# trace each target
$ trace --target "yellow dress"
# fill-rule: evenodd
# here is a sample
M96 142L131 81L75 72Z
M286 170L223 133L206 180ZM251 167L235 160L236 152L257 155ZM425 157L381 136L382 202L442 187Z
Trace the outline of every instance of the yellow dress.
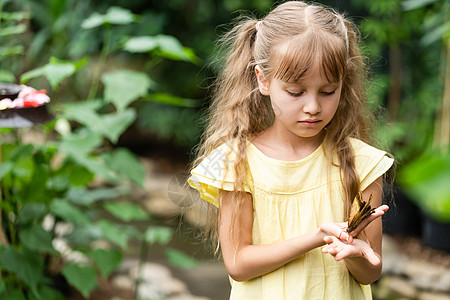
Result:
M265 244L274 243L316 230L324 222L344 222L343 189L338 167L328 167L328 161L321 145L312 154L298 161L283 161L268 157L249 141L247 149L247 155L250 172L245 182L245 190L253 195L253 229L252 234L253 244ZM336 262L331 255L322 253L321 247L312 250L272 272L245 282L237 282L230 279L232 287L230 299L249 300L284 300L365 299L372 299L370 285L362 285L355 281L348 271L343 261ZM233 190L235 151L228 143L217 148L194 169L188 181L191 186L199 191L202 197L216 206L219 204L219 189ZM393 160L387 156L385 152L372 147L357 139L350 139L355 155L355 166L361 182L362 191L381 176L392 166ZM326 176L329 169L330 177Z

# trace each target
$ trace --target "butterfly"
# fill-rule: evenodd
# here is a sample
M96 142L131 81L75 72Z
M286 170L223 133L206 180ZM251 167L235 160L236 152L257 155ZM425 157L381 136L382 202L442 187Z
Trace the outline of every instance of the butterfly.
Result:
M371 214L376 210L370 206L371 201L373 197L373 192L370 196L367 202L362 199L362 194L363 193L359 192L353 201L351 206L350 215L348 221L348 226L346 230L349 233L355 230L360 223Z

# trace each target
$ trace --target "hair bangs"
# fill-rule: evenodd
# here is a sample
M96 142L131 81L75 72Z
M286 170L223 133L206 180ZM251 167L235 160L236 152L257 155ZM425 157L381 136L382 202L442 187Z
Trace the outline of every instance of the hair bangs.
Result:
M321 70L321 75L329 82L336 82L342 79L346 71L347 48L344 41L331 34L312 28L302 34L298 35L291 39L278 45L273 52L269 63L273 72L273 77L286 82L296 82L307 77L318 66Z

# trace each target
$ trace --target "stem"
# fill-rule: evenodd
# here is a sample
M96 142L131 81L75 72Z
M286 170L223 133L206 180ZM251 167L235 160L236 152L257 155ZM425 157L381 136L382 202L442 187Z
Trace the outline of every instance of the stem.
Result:
M97 65L95 69L93 78L92 79L91 85L87 99L91 99L95 98L98 88L100 80L100 77L108 56L111 52L112 36L111 28L108 24L104 26L104 45L101 51Z
M138 300L138 289L141 282L142 281L140 277L141 272L143 263L146 261L148 250L149 247L147 242L145 240L142 240L140 255L138 266L136 281L135 283L134 300Z
M1 0L0 1L0 25L2 20L3 5L4 3L3 2L5 1Z

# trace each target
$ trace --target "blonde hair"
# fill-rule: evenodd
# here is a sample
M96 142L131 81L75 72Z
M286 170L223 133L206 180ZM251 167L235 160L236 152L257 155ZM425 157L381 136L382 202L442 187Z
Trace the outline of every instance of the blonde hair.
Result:
M244 191L244 186L248 171L246 152L247 142L272 125L274 114L268 98L259 93L254 67L259 64L267 79L276 78L284 81L301 80L316 66L323 66L323 73L330 82L342 80L342 89L340 103L335 115L328 125L324 145L329 162L340 167L345 195L345 213L348 217L350 204L360 189L360 182L356 173L352 148L349 140L350 136L368 142L370 113L366 106L365 84L366 80L365 65L358 47L358 34L353 24L335 11L316 5L309 5L299 1L291 1L279 5L260 21L247 17L242 17L234 28L221 38L219 44L228 48L225 64L215 83L208 122L198 153L198 157L192 165L196 166L215 149L225 142L233 145L236 152L233 171L235 175L234 191ZM233 208L232 229L243 200L240 193L232 193ZM218 241L217 224L217 209L212 215L208 232L214 243ZM333 161L333 157L337 157L338 161Z

